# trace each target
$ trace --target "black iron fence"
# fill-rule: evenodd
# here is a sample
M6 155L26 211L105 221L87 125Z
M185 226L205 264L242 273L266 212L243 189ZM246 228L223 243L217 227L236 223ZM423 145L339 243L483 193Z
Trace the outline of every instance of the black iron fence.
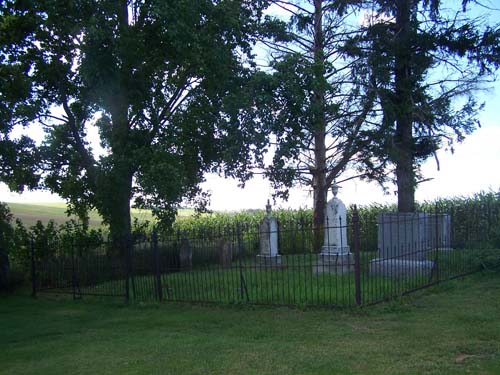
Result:
M446 206L446 213L437 207L432 212L417 214L381 214L375 219L363 220L354 209L347 219L327 226L334 231L316 233L311 224L301 221L279 223L277 229L264 231L258 227L241 224L228 228L216 228L159 236L154 230L149 238L142 238L125 250L117 251L108 243L97 244L71 243L58 253L47 256L38 252L35 241L30 242L33 293L68 293L77 298L87 295L110 296L139 301L173 301L268 304L304 306L311 305L347 306L372 304L487 268L500 267L500 216L498 212L489 212L488 223L482 219L484 211L469 211L467 216ZM314 250L315 234L325 237L326 247ZM262 249L273 241L276 237L277 254Z

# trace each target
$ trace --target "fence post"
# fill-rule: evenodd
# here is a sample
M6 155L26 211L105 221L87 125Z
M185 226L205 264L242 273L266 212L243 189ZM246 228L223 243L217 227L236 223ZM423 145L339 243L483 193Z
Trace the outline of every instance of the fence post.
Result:
M356 305L360 306L362 304L361 281L360 253L360 231L359 216L356 204L354 206L352 218L353 230L354 264L355 288L355 299Z
M72 237L70 240L71 255L72 263L72 288L73 300L77 299L76 298L76 278L75 263L74 244L74 240Z
M125 271L126 275L125 280L126 281L125 286L125 299L126 303L128 303L130 299L130 288L131 266L131 253L129 248L128 239L128 237L124 242L123 239L120 242L121 247L124 245L125 248L120 249L125 252Z
M159 302L162 302L163 296L162 289L161 278L160 259L158 249L158 236L156 228L154 227L151 234L151 244L154 261L155 269L155 281L156 296Z
M31 263L31 268L32 288L32 298L36 298L37 294L37 290L36 271L35 252L33 235L31 235L30 239L30 243Z
M439 247L440 243L439 239L439 221L438 217L439 213L438 202L437 200L435 203L435 234L436 238L435 243L435 249L436 253L435 258L435 264L437 281L438 285L440 281L440 276L439 253Z
M249 298L245 277L244 279L242 260L242 247L241 240L242 242L240 224L238 221L237 226L237 233L238 255L239 266L240 280L240 295L242 300L246 295L246 299L248 303L249 302Z
M10 267L9 266L9 260L7 250L9 249L5 248L5 249L2 248L3 244L3 234L1 230L0 231L0 267L3 267L3 269L0 269L0 289L8 284L8 276Z

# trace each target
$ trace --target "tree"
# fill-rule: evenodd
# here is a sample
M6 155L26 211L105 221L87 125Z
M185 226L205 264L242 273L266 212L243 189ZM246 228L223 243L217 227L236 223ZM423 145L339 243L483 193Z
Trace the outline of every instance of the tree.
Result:
M498 67L500 62L500 27L483 24L484 18L471 18L467 12L473 1L463 0L461 10L452 11L444 9L442 0L378 0L372 2L367 13L371 19L367 20L366 35L352 43L359 47L357 56L367 54L376 81L377 91L383 115L381 122L385 135L381 148L394 164L398 195L398 211L412 213L415 209L415 189L418 183L420 164L443 146L453 148L454 142L460 142L477 127L477 116L482 106L478 104L474 96Z
M244 179L250 174L246 167L258 149L259 136L253 129L251 117L243 117L239 108L253 97L247 87L253 68L251 58L252 34L264 3L239 1L181 0L172 1L84 0L65 2L46 0L31 2L12 0L1 3L0 27L3 31L0 57L2 79L12 83L1 89L2 129L5 140L13 127L41 123L47 135L43 145L39 147L43 185L68 200L73 211L85 217L88 208L96 208L109 226L112 239L118 248L125 249L131 232L130 201L141 207L152 207L155 214L166 224L172 221L176 208L183 199L191 199L203 205L206 197L199 187L204 171L216 171ZM88 134L96 127L104 153L99 155L93 149ZM16 156L33 146L29 143L16 152Z
M324 215L328 191L335 180L340 178L349 167L356 168L358 173L347 177L383 178L383 159L376 159L371 149L377 129L368 121L372 115L375 102L375 91L363 56L349 58L345 50L345 42L360 30L354 14L355 8L342 1L313 0L309 1L273 1L274 5L287 11L290 15L288 24L276 19L268 20L267 25L271 37L263 41L270 51L273 94L265 105L266 114L262 115L263 122L275 139L275 151L272 165L266 168L266 174L273 183L280 196L287 198L288 188L298 183L311 188L313 192L314 224L318 234L315 247L321 246Z

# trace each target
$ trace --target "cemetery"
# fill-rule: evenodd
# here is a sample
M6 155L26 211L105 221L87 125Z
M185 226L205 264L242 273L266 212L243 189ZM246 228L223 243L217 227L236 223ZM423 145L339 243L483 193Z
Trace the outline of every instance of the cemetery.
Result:
M83 252L74 247L73 253L33 261L33 294L54 293L66 293L78 298L88 295L114 296L134 301L180 301L210 303L242 303L299 306L345 306L368 305L391 299L454 278L484 269L486 260L494 265L499 263L498 251L494 249L495 231L487 232L483 220L499 221L498 206L473 205L469 208L453 209L453 205L443 206L441 211L434 207L434 212L411 214L379 213L370 218L361 218L356 207L348 211L339 194L339 186L335 184L325 214L324 226L321 230L322 247L314 251L315 231L307 221L278 221L269 202L257 225L247 225L240 223L230 227L190 232L186 230L168 235L158 235L154 230L149 238L139 239L125 257L106 255L106 245ZM461 225L466 225L467 231L460 230ZM492 242L484 241L491 236Z
M442 200L419 208L420 214L396 216L390 207L367 208L343 207L342 193L332 191L325 215L325 226L320 234L322 245L314 251L314 231L306 212L295 212L296 218L267 204L266 209L254 214L254 221L248 220L208 229L196 228L186 221L184 229L169 234L153 231L143 238L137 237L128 258L111 252L108 244L89 241L56 243L43 236L32 237L26 248L34 282L30 297L26 290L7 296L0 294L0 342L7 344L0 353L1 371L16 373L98 372L121 373L126 369L131 372L214 373L275 374L277 366L287 373L320 373L325 369L335 369L343 373L366 374L426 373L439 375L472 372L495 374L498 369L498 291L500 201L497 194L483 193L469 199ZM285 305L293 308L258 306L249 305Z
M386 374L500 374L499 274L500 266L500 190L495 165L500 163L497 107L500 64L500 10L493 0L366 0L242 0L118 0L38 1L9 0L0 2L0 374ZM7 202L33 203L26 221L13 214ZM44 201L58 202L65 213L58 223L50 209L35 206ZM473 196L448 198L490 188ZM180 218L180 210L191 212L189 218Z

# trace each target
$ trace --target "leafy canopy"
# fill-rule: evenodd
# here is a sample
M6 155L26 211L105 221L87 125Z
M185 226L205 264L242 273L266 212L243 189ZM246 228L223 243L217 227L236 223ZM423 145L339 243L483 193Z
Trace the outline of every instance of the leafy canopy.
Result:
M70 201L74 211L83 215L91 207L96 207L107 222L120 224L118 208L133 199L138 206L151 208L165 223L172 220L175 209L184 198L193 199L202 205L206 197L198 188L205 171L218 172L244 179L250 175L247 167L263 138L253 129L251 112L242 113L241 106L252 104L250 80L254 68L251 51L255 26L264 5L263 1L226 1L150 0L146 1L78 0L63 2L54 0L26 1L9 0L2 3L0 10L1 47L0 54L0 78L10 85L0 87L1 142L7 142L12 150L1 147L0 179L12 183L23 180L31 187L36 184L37 176L26 177L21 171L39 170L43 179L42 185ZM16 126L27 126L35 123L42 124L47 135L39 150L27 137L14 141L8 137ZM103 152L93 150L90 135L96 129ZM23 167L24 158L36 152L40 153L31 169Z

